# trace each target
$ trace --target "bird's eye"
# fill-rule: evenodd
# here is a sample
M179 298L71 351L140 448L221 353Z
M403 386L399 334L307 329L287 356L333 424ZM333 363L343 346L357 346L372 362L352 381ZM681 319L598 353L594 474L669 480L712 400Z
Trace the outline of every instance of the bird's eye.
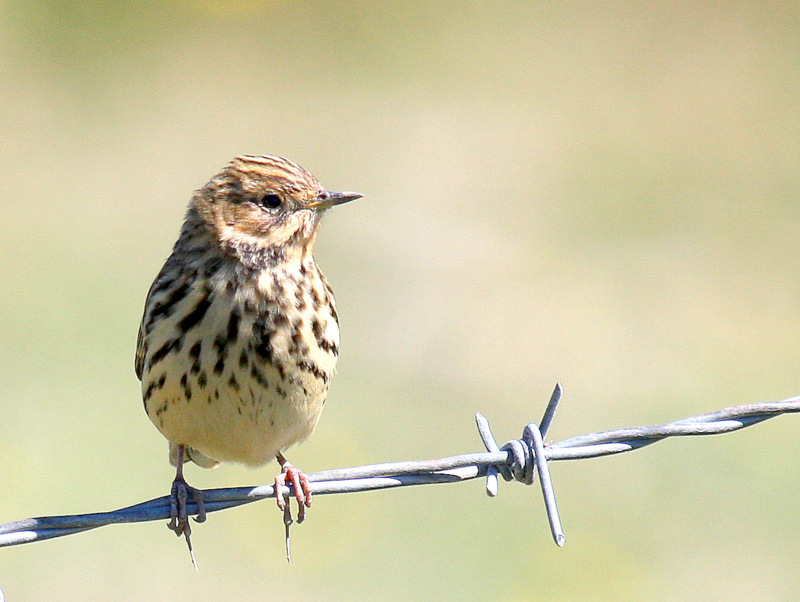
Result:
M264 207L268 209L276 209L280 207L282 203L281 198L276 194L266 194L260 199L259 204Z

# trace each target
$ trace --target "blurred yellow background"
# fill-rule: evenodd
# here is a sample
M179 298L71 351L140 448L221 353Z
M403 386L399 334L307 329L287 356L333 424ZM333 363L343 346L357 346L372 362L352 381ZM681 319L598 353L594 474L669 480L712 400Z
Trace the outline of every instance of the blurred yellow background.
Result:
M11 0L0 4L0 178L0 523L31 516L110 510L169 493L167 444L145 416L132 366L136 334L146 291L172 247L190 194L237 153L274 153L296 160L332 190L357 189L365 199L330 212L315 253L337 294L343 331L339 370L316 435L287 455L306 471L394 460L431 458L482 450L472 413L485 413L502 444L539 417L557 379L567 393L549 436L555 440L609 428L661 423L734 404L781 399L800 392L800 104L800 10L797 3L280 2ZM271 501L214 514L193 535L201 572L195 575L183 544L160 523L108 527L59 540L0 550L0 585L8 600L176 600L259 599L708 600L795 599L800 588L800 451L798 418L790 416L726 436L666 441L637 453L551 466L568 544L559 550L550 538L538 489L502 483L499 498L487 499L481 482L317 498L307 522L293 529L294 565L284 561L281 517ZM210 473L190 466L186 478L198 488L269 483L277 464L255 471L228 465Z

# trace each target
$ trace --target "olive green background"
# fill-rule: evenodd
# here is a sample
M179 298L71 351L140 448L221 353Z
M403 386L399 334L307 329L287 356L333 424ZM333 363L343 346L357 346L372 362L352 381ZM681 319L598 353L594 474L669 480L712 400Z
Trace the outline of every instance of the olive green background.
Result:
M739 403L776 400L800 393L800 104L800 10L796 2L544 2L263 2L11 0L0 6L0 519L109 510L168 493L171 476L165 442L143 413L132 361L144 295L175 241L189 195L237 153L275 153L300 162L332 190L359 190L365 197L326 216L316 254L338 296L343 351L325 412L315 435L287 455L306 471L395 460L432 458L481 450L472 413L485 413L502 443L539 418L555 381L562 381L566 395L549 437L555 440L610 428L661 423ZM539 600L787 600L800 592L800 419L789 415L731 435L665 441L633 454L551 465L568 544L560 550L551 541L538 488L502 483L499 497L487 499L481 482L317 498L307 522L293 530L294 565L284 561L281 517L271 501L218 513L194 530L200 573L192 569L185 547L160 523L115 526L44 543L0 549L0 585L8 600L333 600L350 599ZM269 483L275 464L254 471L228 465L212 472L189 466L188 481L199 488Z

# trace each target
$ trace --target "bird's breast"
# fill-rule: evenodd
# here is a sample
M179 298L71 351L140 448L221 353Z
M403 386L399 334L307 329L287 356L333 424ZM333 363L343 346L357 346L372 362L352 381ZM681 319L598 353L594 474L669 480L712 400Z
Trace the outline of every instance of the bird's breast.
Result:
M311 434L317 422L335 369L339 346L339 330L332 291L313 261L290 268L284 266L267 269L246 279L232 270L222 270L209 279L193 281L176 309L145 329L147 353L142 387L149 416L170 441L192 447L213 459L257 465L268 461L281 450Z

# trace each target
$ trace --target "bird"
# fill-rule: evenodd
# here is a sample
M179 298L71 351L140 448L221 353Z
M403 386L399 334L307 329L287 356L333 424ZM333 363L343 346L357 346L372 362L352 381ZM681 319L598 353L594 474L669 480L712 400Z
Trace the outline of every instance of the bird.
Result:
M178 536L184 535L194 562L187 508L189 497L197 505L197 523L206 520L202 492L188 485L183 474L183 464L190 461L206 469L228 462L258 467L276 458L282 471L275 477L275 494L279 508L289 512L283 488L290 483L299 507L298 521L302 521L312 500L308 477L287 461L283 453L288 447L307 438L315 428L324 405L339 354L339 323L333 291L312 255L322 216L328 209L363 197L357 192L328 192L312 174L288 159L272 155L242 155L235 158L192 195L177 242L147 294L136 345L135 372L140 381L144 408L151 421L169 442L169 461L177 469L170 493L170 528Z

